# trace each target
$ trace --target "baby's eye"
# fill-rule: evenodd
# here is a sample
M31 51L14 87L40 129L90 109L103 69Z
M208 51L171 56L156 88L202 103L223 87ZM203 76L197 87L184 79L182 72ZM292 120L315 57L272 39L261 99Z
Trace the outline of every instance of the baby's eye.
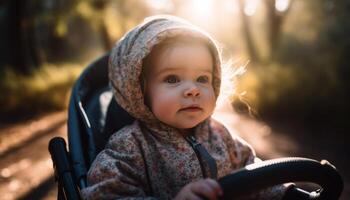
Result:
M197 78L197 81L201 83L208 83L209 81L209 77L207 76L201 76Z
M167 83L172 84L176 83L180 81L179 77L175 75L170 75L166 77L164 81Z

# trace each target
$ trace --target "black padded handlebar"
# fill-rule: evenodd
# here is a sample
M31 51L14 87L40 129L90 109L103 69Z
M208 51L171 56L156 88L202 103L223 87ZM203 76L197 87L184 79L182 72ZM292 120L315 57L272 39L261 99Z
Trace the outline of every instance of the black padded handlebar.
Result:
M246 195L272 186L289 182L310 182L318 184L323 189L319 192L319 195L315 195L315 191L308 199L338 199L343 189L343 182L335 167L325 160L319 162L315 160L304 158L297 158L293 157L289 158L274 159L252 164L218 180L223 190L224 194L221 199L233 199L238 196Z
M61 184L63 191L64 199L71 200L79 200L80 198L77 186L74 182L69 161L68 153L66 147L66 143L64 139L60 137L56 137L52 139L51 139L49 143L49 151L51 155L55 170L55 174L59 184Z

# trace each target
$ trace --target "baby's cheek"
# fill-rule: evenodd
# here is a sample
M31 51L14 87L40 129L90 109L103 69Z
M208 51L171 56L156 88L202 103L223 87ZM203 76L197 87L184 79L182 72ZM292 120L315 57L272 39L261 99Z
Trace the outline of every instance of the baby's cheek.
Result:
M171 116L176 109L176 98L171 95L167 95L165 94L163 95L158 95L154 100L152 103L152 110L156 116L156 117L160 118L166 118L169 116Z
M206 97L206 101L205 99L208 109L214 109L216 102L216 100L215 95L213 90L208 90L210 91L207 91Z

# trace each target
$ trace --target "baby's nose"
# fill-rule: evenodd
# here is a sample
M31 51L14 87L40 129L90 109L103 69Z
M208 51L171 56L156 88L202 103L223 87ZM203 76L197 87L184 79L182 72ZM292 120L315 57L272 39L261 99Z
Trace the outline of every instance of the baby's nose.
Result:
M196 97L200 96L200 92L199 88L195 85L194 84L192 85L188 88L185 90L184 95L186 97Z

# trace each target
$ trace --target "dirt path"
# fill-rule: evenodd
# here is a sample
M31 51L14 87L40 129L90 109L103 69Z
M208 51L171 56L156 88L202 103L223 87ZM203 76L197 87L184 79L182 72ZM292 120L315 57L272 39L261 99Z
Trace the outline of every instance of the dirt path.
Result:
M55 199L53 195L47 195L53 190L55 190L55 185L53 181L53 175L52 164L47 148L48 142L52 137L59 136L64 136L66 131L66 112L60 112L46 115L34 120L19 124L12 125L8 127L1 129L0 136L0 187L1 199L5 200L16 199L37 199L41 197L44 199ZM45 190L47 191L38 191L38 189Z
M66 136L66 112L58 112L46 115L30 121L12 125L8 127L0 128L0 185L1 199L5 200L18 199L40 199L51 200L56 199L57 187L53 179L52 163L47 148L48 143L51 138L55 136ZM269 126L263 123L236 115L227 105L218 108L218 112L213 116L225 124L229 128L232 133L240 135L254 147L260 157L266 159L289 156L303 156L318 159L324 155L331 161L336 161L336 166L340 166L341 170L345 173L345 169L348 165L337 158L337 154L326 149L320 150L321 147L311 145L310 141L302 141L305 143L300 143L300 138L291 136L287 134L273 132ZM346 187L341 199L350 199L350 191L347 173L346 175ZM327 143L327 139L320 142ZM301 148L306 145L309 148Z

